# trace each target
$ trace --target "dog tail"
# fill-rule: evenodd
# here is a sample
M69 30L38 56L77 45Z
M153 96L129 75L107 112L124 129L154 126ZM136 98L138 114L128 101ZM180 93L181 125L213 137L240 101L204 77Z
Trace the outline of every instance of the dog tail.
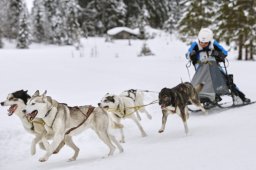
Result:
M200 83L196 85L195 88L196 92L199 93L203 88L205 83Z

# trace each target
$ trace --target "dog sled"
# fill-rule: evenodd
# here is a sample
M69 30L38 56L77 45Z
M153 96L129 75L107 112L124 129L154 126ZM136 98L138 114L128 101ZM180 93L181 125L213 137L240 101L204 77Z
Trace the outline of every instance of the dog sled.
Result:
M219 109L217 110L225 110L227 109L240 107L252 104L256 102L256 101L250 101L245 103L239 98L234 90L236 87L233 81L233 76L232 74L228 74L225 61L222 62L221 65L217 63L216 59L212 57L200 62L198 66L197 70L193 77L191 81L191 83L195 86L200 83L204 83L204 87L203 87L202 91L199 92L199 98L205 109L209 110L213 110L217 108ZM198 110L191 108L188 109L193 112L198 112L202 110ZM221 99L225 98L225 100Z

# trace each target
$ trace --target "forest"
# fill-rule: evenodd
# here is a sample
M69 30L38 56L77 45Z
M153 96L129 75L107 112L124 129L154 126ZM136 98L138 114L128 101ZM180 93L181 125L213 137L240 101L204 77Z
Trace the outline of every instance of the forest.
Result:
M195 39L200 29L207 27L213 30L215 39L225 43L238 51L238 60L254 60L256 53L256 0L217 0L213 1L207 0L35 0L32 9L28 9L25 0L0 0L1 7L0 12L0 48L4 47L3 39L15 42L18 49L28 48L31 43L38 43L64 45L77 45L82 37L92 37L105 36L106 32L111 28L125 26L131 28L139 28L142 33L146 25L154 28L163 30L171 34L175 34L181 40L188 43Z

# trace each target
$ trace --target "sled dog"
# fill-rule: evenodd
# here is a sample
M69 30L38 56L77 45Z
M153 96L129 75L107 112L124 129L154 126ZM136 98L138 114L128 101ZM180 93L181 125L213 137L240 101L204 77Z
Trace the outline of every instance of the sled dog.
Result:
M124 119L128 118L132 119L136 124L138 127L141 133L142 137L148 136L139 122L138 118L136 117L134 113L136 112L135 102L134 99L131 98L123 95L115 95L107 93L102 99L100 103L98 103L98 106L102 108L108 112L110 116L111 120L117 124L121 124L121 119ZM120 142L124 143L125 141L124 133L123 132L123 128L121 128L119 127L121 135L121 139Z
M28 102L26 107L24 111L32 121L35 118L40 118L44 120L46 130L52 131L54 135L53 140L43 157L41 157L39 161L43 162L48 160L48 159L53 153L61 143L62 141L74 150L74 155L68 160L71 161L76 160L79 153L79 148L73 143L72 136L80 133L88 128L92 128L96 133L101 140L109 147L109 151L108 156L112 155L115 151L115 147L113 143L117 146L120 152L123 152L123 148L117 141L114 136L111 135L108 130L109 122L108 116L106 112L100 108L96 108L92 106L80 106L70 107L65 104L58 102L49 96L46 96L46 90L41 96L38 89L33 95Z
M159 96L159 105L161 106L162 112L162 126L160 130L159 129L159 133L161 133L165 130L166 120L167 122L167 117L170 113L174 114L177 113L182 119L184 126L186 135L187 134L188 134L187 120L189 116L187 104L188 106L189 102L198 107L204 112L206 113L206 111L200 102L198 95L198 94L202 89L204 84L203 83L199 84L194 88L192 84L188 82L187 82L179 84L175 87L170 89L168 88L164 88L160 91Z
M146 109L145 107L144 100L144 93L141 91L133 89L129 89L129 90L124 91L121 93L121 97L122 96L130 97L134 102L136 109L136 113L139 120L141 120L141 116L140 116L139 112L145 113L148 119L152 119L152 117Z
M1 102L1 106L10 106L10 108L8 110L8 116L12 116L13 114L17 115L20 119L26 131L35 135L35 137L32 141L31 146L31 153L33 156L36 152L36 144L39 143L40 148L45 150L45 149L48 145L48 143L46 139L44 138L50 138L51 136L50 134L46 135L47 133L44 127L42 120L38 119L35 119L34 122L29 121L26 116L22 111L25 107L27 103L27 102L30 98L30 97L27 93L27 91L21 90L15 92L8 94L8 95L5 101Z

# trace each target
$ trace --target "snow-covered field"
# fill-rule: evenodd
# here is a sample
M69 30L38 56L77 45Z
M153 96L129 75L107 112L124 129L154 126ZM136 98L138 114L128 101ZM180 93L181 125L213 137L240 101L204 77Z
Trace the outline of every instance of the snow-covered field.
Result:
M96 136L93 131L88 130L74 138L80 149L80 153L77 160L73 162L66 162L73 153L71 149L65 146L58 155L53 155L47 162L41 163L37 160L45 153L38 148L35 156L30 156L30 146L33 136L25 131L19 119L14 115L10 117L6 114L8 107L0 107L0 170L24 169L39 170L51 169L74 170L86 169L95 170L154 170L158 169L165 170L256 170L255 158L256 148L256 104L219 113L212 113L207 116L196 114L191 115L188 124L190 130L189 135L185 136L183 125L180 118L176 115L169 116L166 131L162 134L158 133L161 123L161 112L159 106L155 105L146 106L154 118L150 121L142 114L142 124L148 136L144 138L140 137L139 131L133 122L129 120L124 120L126 141L123 145L125 152L120 154L116 151L114 156L102 159L107 153L108 149ZM61 102L67 103L71 106L89 104L96 105L107 92L118 94L124 90L134 88L158 92L164 87L172 87L183 81L189 81L189 77L185 66L187 62L183 56L189 46L162 33L155 39L146 41L155 56L138 57L144 41L132 40L130 46L127 40L117 41L106 43L104 38L91 38L83 40L84 48L79 52L72 47L62 47L33 44L29 50L17 50L13 48L13 44L6 43L6 48L0 50L0 101L5 100L7 94L22 89L27 90L31 94L38 89L42 91L47 90L49 95ZM234 60L234 56L229 56L230 62L228 70L235 75L234 79L241 90L254 101L256 95L255 84L256 80L255 76L256 68L255 62L239 62ZM158 93L145 93L147 103L157 99ZM189 74L193 75L192 67Z

